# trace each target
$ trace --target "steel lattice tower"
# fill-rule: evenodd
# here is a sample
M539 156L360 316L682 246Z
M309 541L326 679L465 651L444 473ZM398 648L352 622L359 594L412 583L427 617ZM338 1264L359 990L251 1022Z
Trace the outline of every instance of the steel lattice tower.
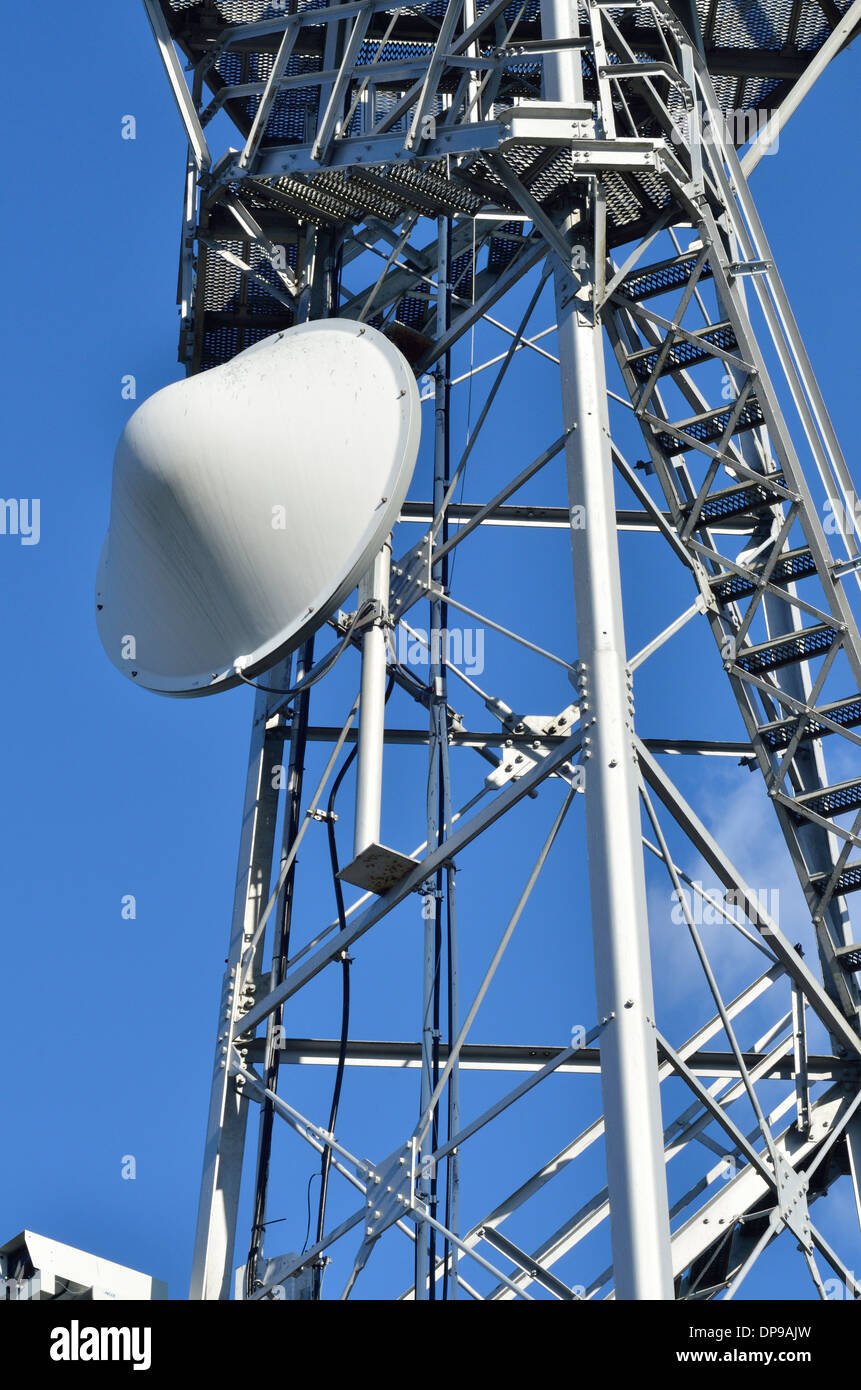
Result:
M361 624L332 615L330 644L347 637L340 661L323 667L324 634L269 673L255 699L236 894L220 1011L191 1298L230 1298L235 1264L243 1298L346 1296L373 1272L375 1297L730 1298L772 1241L800 1251L818 1293L832 1274L859 1298L850 1254L832 1248L815 1205L847 1174L861 1216L861 942L848 907L861 882L861 643L855 614L861 562L854 488L745 179L817 76L861 24L860 0L481 0L344 0L144 0L189 139L180 280L181 358L193 374L298 321L334 315L383 327L411 360L427 400L423 453L402 519L360 592ZM759 779L750 834L773 817L814 950L801 951L759 883L747 883L720 839L709 769L722 766L749 787ZM492 1042L472 1024L524 933L538 941L522 979L504 976L514 1015L539 977L594 975L593 1014L568 1036ZM361 961L402 980L410 1037L301 1036L325 981L355 992ZM432 639L452 622L477 624L510 654L483 674ZM676 952L696 965L675 1011L651 962L672 901ZM454 430L453 360L490 385L464 439ZM304 1214L308 1167L321 1161L328 1206L309 1194L306 1248L271 1197ZM640 680L665 688L667 728L640 728ZM542 898L541 882L569 847L578 892ZM511 385L525 367L542 374L561 415ZM560 598L550 551L570 535L574 587ZM467 345L490 324L501 335L495 361L475 365ZM482 557L502 536L514 602L493 606L507 579ZM334 1078L361 1095L361 1122L332 1103ZM431 649L425 672L403 656L423 620ZM228 119L239 145L214 159L209 144ZM486 886L455 892L456 877L473 865ZM772 114L740 159L754 119ZM648 585L673 564L659 601ZM705 863L719 893L692 877Z

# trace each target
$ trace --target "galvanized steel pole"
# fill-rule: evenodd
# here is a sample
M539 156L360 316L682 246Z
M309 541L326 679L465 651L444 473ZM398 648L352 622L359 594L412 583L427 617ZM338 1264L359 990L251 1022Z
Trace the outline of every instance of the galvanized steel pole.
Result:
M602 331L595 303L596 259L592 244L576 248L576 275L560 265L555 276L563 416L568 435L566 449L579 661L578 686L585 772L585 809L598 1016L604 1026L600 1042L606 1157L616 1298L621 1299L673 1299L668 1207L650 963L645 873L643 862L631 683L627 670ZM580 52L568 50L547 58L547 100L573 105L583 102ZM544 0L542 18L545 34L561 40L578 37L576 0ZM594 184L587 212L595 213Z

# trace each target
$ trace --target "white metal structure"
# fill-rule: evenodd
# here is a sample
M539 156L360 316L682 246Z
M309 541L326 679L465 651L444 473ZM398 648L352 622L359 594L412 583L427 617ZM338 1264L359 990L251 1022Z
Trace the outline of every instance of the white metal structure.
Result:
M256 694L232 929L220 1007L191 1297L228 1298L236 1264L246 1299L276 1298L313 1272L314 1292L415 1298L732 1299L759 1260L794 1250L811 1292L826 1297L826 1275L858 1298L851 1232L843 1254L827 1221L835 1183L861 1213L860 936L849 909L861 881L861 646L856 613L861 559L854 488L738 159L751 169L828 60L858 28L861 4L782 0L542 0L432 0L405 8L383 0L274 5L262 0L144 0L189 139L181 279L182 355L194 377L279 328L317 318L375 324L409 355L433 413L433 436L391 543L363 584L354 614L332 618L335 659L306 644ZM737 815L750 842L768 820L780 842L780 891L801 906L786 929L766 883L749 882L727 847L739 825L719 822L731 783L713 780L719 759L758 772L759 798ZM482 672L435 640L451 619L479 625L508 654ZM361 759L352 861L342 869L337 825L359 710ZM594 976L590 1017L560 1025L552 1002ZM319 1037L326 980L342 982L341 1034ZM452 395L491 382L461 442ZM240 145L213 155L210 123L226 111ZM320 1156L319 1178L300 1251L309 1152ZM499 333L499 352L477 363L467 345L488 327ZM426 612L429 661L420 677L408 652ZM553 557L570 538L574 598ZM478 1011L490 1009L498 1042L476 1037ZM270 1253L284 1209L298 1226ZM575 823L582 809L585 862L577 857ZM364 1038L354 1025L358 971ZM491 1012L501 978L508 1009ZM404 1027L400 991L416 1005Z

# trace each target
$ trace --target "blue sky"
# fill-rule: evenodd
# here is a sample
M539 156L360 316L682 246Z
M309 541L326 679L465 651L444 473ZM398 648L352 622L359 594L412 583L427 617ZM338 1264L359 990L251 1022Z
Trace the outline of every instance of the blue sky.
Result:
M122 682L101 651L93 618L93 579L108 515L112 449L135 403L122 399L121 379L135 376L137 402L180 375L174 302L184 157L180 127L141 6L103 6L70 31L66 7L52 1L19 11L7 79L17 155L7 215L11 258L3 352L4 496L41 499L39 544L0 536L7 661L3 692L3 793L0 811L5 916L4 1103L9 1138L0 1151L0 1242L27 1227L167 1279L174 1299L187 1294L217 1004L228 930L252 699L249 690L188 702L160 699ZM842 276L840 260L861 211L857 162L847 151L857 120L857 52L841 55L753 177L751 185L848 459L859 454L855 278ZM475 1040L566 1042L574 1025L594 1023L582 816L552 859L476 1026ZM564 534L530 532L513 569L506 531L492 530L457 560L463 601L516 626L568 659L575 654L568 543ZM560 802L551 786L460 868L458 888L464 946L462 997L468 1001ZM599 1104L596 1081L558 1078L494 1139L474 1140L481 1158L464 1181L464 1209L497 1199L587 1122ZM354 1036L418 1036L421 922L415 900L373 941L367 937L354 952ZM802 918L760 786L732 762L702 769L677 759L672 771L691 798L705 796L751 881L779 888L793 925ZM515 386L470 464L465 500L481 500L558 434L554 367L522 352L511 374ZM706 634L691 635L670 677L645 671L636 691L642 733L743 736ZM653 538L622 539L629 651L634 652L694 597ZM385 1106L377 1108L375 1075L348 1071L340 1131L353 1152L381 1157L404 1136L416 1115L418 1074L393 1075ZM484 686L524 709L554 712L574 698L564 675L488 636ZM685 955L663 922L667 888L650 873L650 892L659 895L654 944L658 1002L681 1041L704 1016ZM399 749L388 761L383 839L408 852L423 839L424 772L421 752ZM313 1154L291 1147L274 1182L269 1215L287 1217L270 1253L301 1246ZM334 912L321 837L301 857L298 920L307 937ZM533 1245L602 1182L598 1153L545 1205L545 1219L510 1234ZM779 1247L765 1256L747 1285L749 1297L812 1296L799 1256L786 1260ZM333 1037L338 1027L337 981L332 971L290 1015L289 1031ZM287 1070L284 1085L293 1103L325 1121L330 1079ZM845 1180L821 1225L861 1260ZM320 696L314 720L334 724L359 678L353 656L339 683ZM455 759L455 805L467 799L484 775L473 754ZM464 1115L501 1091L498 1078L464 1078ZM559 459L524 497L563 502ZM371 1263L358 1290L370 1296L398 1290ZM467 400L462 386L455 392L454 455L466 436ZM504 338L488 329L476 334L476 361L504 349ZM605 1231L589 1245L589 1269L608 1263ZM427 496L428 429L412 496ZM416 708L394 697L392 720L418 723ZM491 379L477 377L470 411L473 423ZM310 785L327 754L316 744L307 760ZM341 1287L350 1264L344 1249L329 1292ZM548 297L532 320L538 330L553 321ZM332 1188L332 1219L353 1203ZM125 115L136 117L136 140L120 138ZM470 725L487 728L491 717L470 705ZM120 1176L125 1155L136 1157L135 1181ZM416 528L401 528L394 548L411 545ZM724 984L734 983L735 957L722 961ZM136 919L121 916L126 894L136 898ZM409 1276L408 1242L400 1239L403 1283ZM565 1260L559 1271L579 1283L577 1262Z

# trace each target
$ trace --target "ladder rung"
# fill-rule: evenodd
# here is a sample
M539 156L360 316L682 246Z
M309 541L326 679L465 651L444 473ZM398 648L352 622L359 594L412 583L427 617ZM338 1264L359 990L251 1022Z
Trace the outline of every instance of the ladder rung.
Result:
M818 624L812 627L791 632L762 643L745 648L736 658L736 665L750 674L756 674L826 654L838 639L839 633L837 627L827 624Z
M796 805L824 817L835 817L861 806L861 778L857 778L797 796L793 798ZM798 815L799 821L804 817Z
M716 347L728 352L736 352L738 345L732 326L728 323L720 323L696 333L696 343L689 338L677 340L669 349L660 372L661 376L713 359L714 355L711 349ZM646 382L652 374L660 349L651 346L633 353L628 360L635 375L641 382Z
M697 524L703 526L731 517L761 511L781 500L769 487L769 481L784 487L785 481L783 473L777 472L766 476L762 483L746 482L709 494L701 508ZM681 509L684 515L690 515L691 505L687 504Z
M723 436L734 407L729 405L680 422L672 422L676 428L689 437L690 443L667 432L658 432L656 438L661 448L670 456L695 448L697 444L712 444ZM756 427L765 421L759 400L752 392L748 397L733 430L734 435Z
M641 301L686 285L690 278L698 256L699 251L693 251L631 273L622 281L618 292L628 300ZM712 272L707 262L700 273L700 279L711 278Z
M861 943L853 943L851 945L839 948L835 952L838 961L848 973L853 973L861 971Z
M841 727L848 729L861 725L861 696L852 696L817 707L819 712ZM787 747L793 737L799 716L790 716L761 725L758 731L766 746L775 752ZM807 717L807 726L801 738L802 743L829 735L834 731L817 720L815 712Z
M847 864L839 876L834 891L837 896L861 889L861 860L851 864ZM831 872L822 872L811 876L809 881L812 888L823 890L831 877Z
M815 562L809 549L803 548L783 554L772 570L769 582L773 584L789 583L816 574ZM756 586L754 582L740 575L721 576L712 581L713 592L720 603L726 604L754 593Z

